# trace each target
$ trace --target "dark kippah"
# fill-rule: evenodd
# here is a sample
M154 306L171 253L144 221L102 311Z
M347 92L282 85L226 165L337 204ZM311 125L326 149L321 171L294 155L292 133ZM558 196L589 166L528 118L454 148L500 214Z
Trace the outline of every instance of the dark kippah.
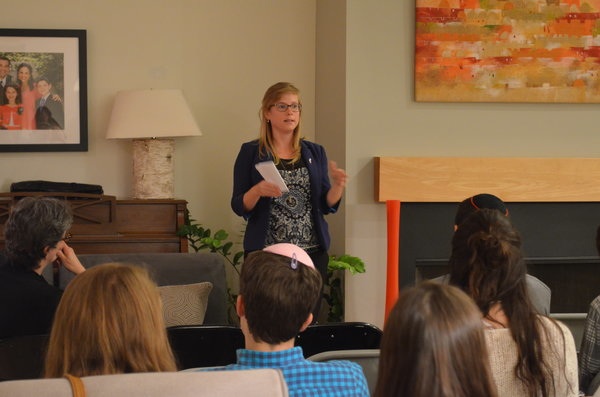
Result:
M508 217L508 210L501 199L491 194L482 193L484 194L479 194L464 200L459 204L455 217L455 225L459 225L472 213L481 209L494 209L499 211Z

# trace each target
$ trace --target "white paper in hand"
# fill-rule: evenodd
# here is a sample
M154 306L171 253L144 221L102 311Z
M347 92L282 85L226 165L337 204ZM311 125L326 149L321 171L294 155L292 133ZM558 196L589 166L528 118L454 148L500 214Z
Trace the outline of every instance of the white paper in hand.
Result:
M276 167L273 161L266 161L255 164L256 168L263 178L268 182L277 185L282 192L289 192L288 188Z

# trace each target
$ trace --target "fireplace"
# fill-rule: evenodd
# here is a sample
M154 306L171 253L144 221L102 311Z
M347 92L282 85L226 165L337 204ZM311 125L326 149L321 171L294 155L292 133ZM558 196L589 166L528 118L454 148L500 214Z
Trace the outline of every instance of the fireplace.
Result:
M596 230L600 223L600 202L565 202L537 203L507 202L512 222L521 233L529 273L544 281L552 289L551 313L586 313L590 302L600 293L600 263L595 244ZM409 285L420 279L437 277L448 272L447 262L451 249L454 215L458 203L409 203L404 202L401 206L399 254L399 286Z
M542 158L374 157L375 201L388 203L388 243L386 301L386 314L394 303L400 286L412 284L420 277L427 278L446 273L457 203L478 193L491 193L501 198L507 203L512 221L521 233L529 272L544 281L552 290L551 312L558 318L584 318L591 300L600 293L600 262L595 244L596 230L600 223L600 158Z

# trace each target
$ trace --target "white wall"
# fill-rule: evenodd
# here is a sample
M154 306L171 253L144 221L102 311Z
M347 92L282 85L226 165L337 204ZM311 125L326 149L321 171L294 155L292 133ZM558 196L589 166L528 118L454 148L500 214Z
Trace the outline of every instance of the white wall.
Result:
M316 40L316 99L316 125L315 140L326 148L329 160L335 161L339 167L346 169L346 31L346 2L338 0L318 0L317 5ZM346 253L345 244L345 209L346 201L344 198L336 214L327 216L330 232L333 237L329 253L333 255L340 255Z

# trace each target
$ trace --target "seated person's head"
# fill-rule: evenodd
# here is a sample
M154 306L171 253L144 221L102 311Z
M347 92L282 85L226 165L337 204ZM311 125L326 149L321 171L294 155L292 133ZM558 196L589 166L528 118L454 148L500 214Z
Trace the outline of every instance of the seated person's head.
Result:
M384 329L375 396L448 396L459 397L482 396L496 396L496 390L492 380L482 324L482 315L470 298L456 287L432 282L426 282L401 292L399 299L390 313Z
M498 197L491 194L483 193L468 198L462 201L459 205L456 212L454 224L456 228L472 213L482 209L492 209L497 210L506 216L509 214L508 210L503 201Z
M255 341L271 344L277 344L288 341L293 338L313 320L311 312L319 299L322 281L319 273L315 268L307 253L300 248L291 244L276 244L261 251L256 251L249 254L244 261L241 272L240 281L240 294L237 307L238 313L242 319L242 328L247 325L248 329Z
M71 226L73 218L70 206L63 200L45 197L26 197L21 199L12 207L7 221L5 225L5 249L8 259L16 266L32 270L38 268L41 260L53 255L52 251L62 240ZM55 258L48 258L53 261Z
M173 371L177 368L167 337L159 291L145 269L141 267L112 263L93 267L73 279L67 287L57 309L50 337L45 369L45 377L60 377L67 373L77 376L139 372Z
M487 313L491 303L503 301L503 306L510 306L516 296L523 298L526 293L526 269L521 248L521 237L508 218L498 210L483 209L473 213L467 217L453 235L451 256L449 261L450 269L450 283L459 286L473 298L483 313Z

